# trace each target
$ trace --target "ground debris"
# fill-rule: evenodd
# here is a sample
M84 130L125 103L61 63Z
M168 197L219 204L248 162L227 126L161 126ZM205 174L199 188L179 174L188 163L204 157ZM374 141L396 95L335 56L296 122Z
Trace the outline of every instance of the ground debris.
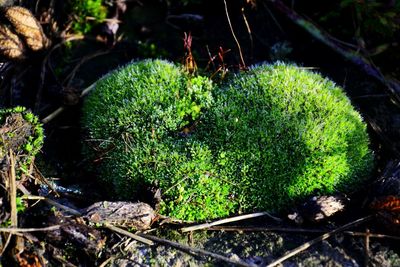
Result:
M288 215L288 218L294 221L299 224L301 224L304 222L313 222L311 223L319 222L332 216L344 210L348 201L345 197L337 195L333 196L315 196L311 198L297 208L293 213Z
M370 209L377 213L377 219L382 226L390 232L396 234L400 234L400 162L397 160L388 163L381 177L373 188L372 196L372 200L369 206Z
M76 218L71 218L64 216L61 213L57 212L53 214L55 215L50 215L47 221L53 225L61 225L59 229L55 231L51 231L47 232L45 237L47 241L55 246L65 245L68 242L81 251L86 255L95 260L99 254L103 250L105 243L106 239L99 230L96 229L85 224L82 219Z

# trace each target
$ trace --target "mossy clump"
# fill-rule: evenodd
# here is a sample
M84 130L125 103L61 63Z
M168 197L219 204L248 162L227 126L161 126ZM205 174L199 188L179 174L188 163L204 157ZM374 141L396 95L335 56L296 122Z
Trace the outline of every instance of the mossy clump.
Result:
M0 164L3 168L8 165L7 158L11 149L16 158L17 168L17 176L22 172L27 173L29 166L32 162L35 156L40 150L43 144L44 136L44 132L41 124L36 116L32 113L28 111L23 107L17 107L9 109L0 109Z
M279 210L315 193L345 192L360 184L368 175L373 164L373 156L368 147L368 138L365 125L341 89L319 75L291 65L279 64L258 66L243 74L239 74L222 86L216 87L205 77L188 75L179 67L163 60L147 60L132 63L110 74L99 81L95 89L84 104L82 121L89 137L85 147L86 154L101 161L98 172L120 198L134 198L147 187L159 187L162 194L161 213L177 218L197 221L221 217L238 212L258 210Z

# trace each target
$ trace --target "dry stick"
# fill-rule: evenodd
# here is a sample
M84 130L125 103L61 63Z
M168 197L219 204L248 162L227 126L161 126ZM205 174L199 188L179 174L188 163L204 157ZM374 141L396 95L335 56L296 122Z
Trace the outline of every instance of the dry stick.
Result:
M214 222L201 224L188 227L181 228L181 232L186 232L204 229L209 228L213 226L243 220L264 216L267 216L279 222L283 221L282 220L271 215L267 212L258 212L260 213L255 213L237 216L220 220Z
M231 259L221 255L204 250L203 249L195 248L182 244L172 241L154 236L150 235L142 234L138 234L141 236L150 240L166 245L170 246L187 253L191 254L193 253L200 254L211 257L215 259L223 261L229 263L233 264L236 266L253 267L256 265L252 265L240 260Z
M246 65L244 60L241 47L239 42L234 32L229 15L228 9L227 6L226 0L224 0L225 10L226 15L231 32L236 43L238 48L241 62L242 67L245 69L246 69Z
M366 229L365 236L365 261L364 266L369 266L369 260L370 248L369 250L370 244L369 246L370 242L370 230L368 229Z
M364 217L349 223L338 228L328 233L326 233L290 251L283 256L274 261L268 265L267 266L267 267L271 267L276 266L281 263L290 258L305 250L313 245L326 239L346 229L364 222L369 220L374 216L370 215L365 217Z
M112 225L108 223L104 223L104 226L112 231L122 234L131 238L135 240L143 243L150 246L154 245L154 242L146 238L130 232L120 228Z
M51 231L58 230L60 227L60 225L55 225L51 226L42 228L0 228L0 232L12 233L13 234L31 232L49 231Z
M304 29L309 33L315 38L332 49L343 57L359 67L367 74L382 83L388 88L390 93L395 97L398 102L400 102L400 83L396 80L384 77L380 71L367 60L367 59L360 55L358 55L356 51L342 47L334 41L333 37L319 28L309 20L303 17L293 10L288 7L280 0L269 0L268 2L270 3L277 9L283 13L291 20L296 24Z

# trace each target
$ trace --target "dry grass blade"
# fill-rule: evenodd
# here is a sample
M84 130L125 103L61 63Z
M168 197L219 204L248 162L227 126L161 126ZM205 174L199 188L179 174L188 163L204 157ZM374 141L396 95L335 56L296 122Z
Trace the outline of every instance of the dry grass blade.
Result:
M142 234L140 234L140 236L153 241L159 243L170 246L184 252L189 254L193 254L193 253L211 257L217 260L223 261L227 263L233 264L236 266L253 267L256 265L249 264L241 260L237 260L228 258L224 256L198 248L195 248L185 245L172 241L154 236L150 235Z
M271 215L267 212L258 212L260 213L255 213L238 216L233 217L220 220L212 222L213 223L206 223L198 225L196 225L188 227L181 228L181 232L186 232L204 229L209 228L213 226L219 225L227 223L239 221L248 219L255 218L263 216L267 216L275 220L276 221L281 222L281 219L275 217Z
M342 226L328 233L326 233L292 250L288 252L283 256L274 261L268 265L267 266L267 267L271 267L276 266L281 263L290 258L305 250L313 245L322 241L346 229L351 227L362 223L371 219L373 215L371 215L359 219Z
M36 232L47 231L51 231L58 230L60 227L60 225L53 225L55 226L51 226L42 228L0 228L0 232L10 233L13 234L31 232Z
M9 181L9 198L11 209L11 226L17 227L18 225L17 209L16 196L17 198L16 189L16 182L15 165L16 167L15 157L13 152L10 148L9 155L10 162Z
M227 4L226 0L224 0L225 10L226 15L231 32L238 48L240 59L241 68L245 69L247 68L245 63L242 51L242 49L238 40L234 32L233 28L229 15Z

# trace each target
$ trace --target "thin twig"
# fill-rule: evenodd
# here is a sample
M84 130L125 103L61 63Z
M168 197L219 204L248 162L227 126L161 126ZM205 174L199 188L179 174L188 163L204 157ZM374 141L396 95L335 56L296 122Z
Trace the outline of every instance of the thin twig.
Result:
M290 258L305 250L313 245L322 241L346 229L351 227L362 223L369 220L374 216L370 215L365 217L364 217L344 225L328 233L326 233L292 250L288 252L283 256L274 261L268 265L267 266L267 267L271 267L276 266L281 263Z
M68 87L72 85L71 84L76 74L80 67L88 61L99 56L105 55L111 52L108 50L104 51L97 51L92 54L86 56L81 59L76 65L71 72L65 79L63 83L64 84Z
M52 53L57 49L69 41L80 40L84 39L84 36L76 35L68 37L61 42L55 45L47 54L42 63L40 77L40 81L38 89L36 94L35 109L34 107L35 112L39 112L40 108L42 95L43 91L46 73L46 66L49 60Z
M132 233L118 227L112 225L108 223L104 223L104 227L109 229L115 232L122 234L131 238L135 240L143 243L149 246L155 245L154 244L154 242L144 237Z
M238 48L239 52L240 59L241 63L243 69L246 69L246 65L244 60L241 47L239 42L234 32L232 24L230 19L227 5L226 0L224 0L225 10L226 15L231 32L234 39Z
M141 236L155 242L170 246L187 253L192 254L192 253L199 254L211 257L217 260L223 261L234 265L237 266L254 267L256 265L250 264L249 264L241 260L237 260L233 259L211 252L201 249L192 247L172 241L154 236L150 235L142 234L138 234Z
M51 231L58 230L60 227L60 225L53 225L55 226L51 226L42 228L0 228L0 232L10 233L13 234L31 232L49 231Z
M1 249L2 249L0 253L0 257L2 257L2 256L6 250L11 241L12 235L13 234L8 234L6 238L6 241Z
M249 219L263 216L267 216L279 222L283 221L282 220L271 215L267 212L257 212L259 213L255 213L237 216L220 220L209 223L206 223L192 226L188 227L181 228L181 232L186 232L204 229L209 228L213 226L219 225L227 223L239 221Z

